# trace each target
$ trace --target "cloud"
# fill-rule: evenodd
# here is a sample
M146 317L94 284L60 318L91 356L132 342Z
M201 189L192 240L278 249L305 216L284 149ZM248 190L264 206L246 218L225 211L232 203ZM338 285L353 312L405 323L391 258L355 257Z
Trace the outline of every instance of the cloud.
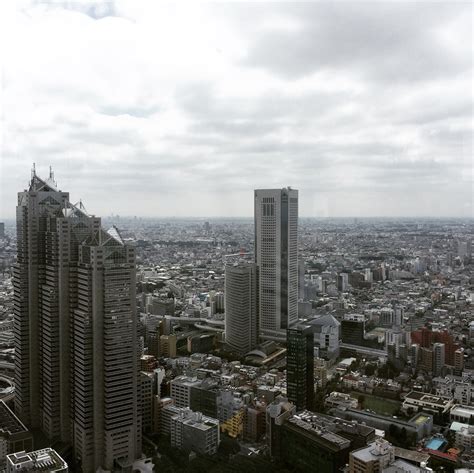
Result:
M301 215L473 215L472 146L472 21L468 5L461 3L336 2L292 3L146 3L119 0L114 2L22 2L2 4L0 54L2 69L2 134L0 170L0 216L13 217L17 191L25 187L33 161L45 173L51 163L61 188L70 192L73 200L82 197L89 211L101 216L116 213L134 215L252 215L254 188L290 186L300 189Z
M318 3L305 3L283 8L286 15L295 20L299 27L292 30L267 29L258 34L244 62L255 67L264 67L285 77L295 78L321 70L347 71L370 80L397 81L414 81L437 77L450 76L470 69L470 64L465 60L470 48L464 43L472 30L462 19L470 14L470 6L462 2L440 3L353 2L322 2Z

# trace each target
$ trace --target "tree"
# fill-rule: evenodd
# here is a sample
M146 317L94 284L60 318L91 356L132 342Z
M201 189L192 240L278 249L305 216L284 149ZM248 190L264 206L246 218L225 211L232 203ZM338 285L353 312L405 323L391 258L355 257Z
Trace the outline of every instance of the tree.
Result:
M361 393L358 397L358 402L361 409L363 409L365 404L365 399L366 399L364 395L362 394Z
M323 390L317 390L314 399L313 408L314 412L318 412L323 413L325 412L325 407L324 403L325 391Z
M370 363L365 366L365 375L368 376L373 376L376 370L376 365L372 363Z
M221 437L221 441L219 447L219 453L226 456L238 453L240 450L239 442L236 440L231 438L226 435L222 435Z
M355 371L359 368L360 364L360 360L357 358L351 363L350 368L351 371Z

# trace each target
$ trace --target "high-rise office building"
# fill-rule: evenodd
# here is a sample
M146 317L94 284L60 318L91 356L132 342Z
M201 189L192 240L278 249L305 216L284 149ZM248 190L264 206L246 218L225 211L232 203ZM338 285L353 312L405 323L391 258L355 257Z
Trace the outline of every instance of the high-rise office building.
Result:
M338 291L345 292L348 290L349 282L349 275L346 273L341 273L337 275L337 287Z
M82 204L75 205L70 202L68 193L58 190L52 172L47 180L40 179L33 170L29 189L18 194L17 219L18 256L14 271L14 306L16 413L29 428L41 430L50 441L59 440L72 446L77 468L84 472L95 471L100 466L110 470L115 463L129 464L141 454L141 421L138 411L138 366L135 279L135 254L133 248L126 246L115 227L107 232L101 229L101 219L87 214Z
M258 344L258 297L257 290L258 286L257 281L258 273L256 263L242 263L234 265L228 264L225 268L225 319L226 341L230 348L239 353L244 354L252 350Z
M254 214L255 222L255 261L259 269L259 333L261 339L268 340L286 341L286 330L298 320L298 191L290 188L281 189L263 189L255 190Z
M4 238L5 236L5 224L2 222L0 222L0 238Z
M341 336L343 343L355 345L360 346L364 346L365 334L365 316L361 314L346 314L341 322Z
M297 325L287 330L287 394L289 401L294 403L298 411L305 409L312 409L314 400L314 365L313 332L311 326L301 325Z
M433 343L433 373L435 376L439 376L442 370L445 365L445 343Z
M464 368L464 348L460 348L455 351L454 356L454 369L455 375L460 376L461 376Z

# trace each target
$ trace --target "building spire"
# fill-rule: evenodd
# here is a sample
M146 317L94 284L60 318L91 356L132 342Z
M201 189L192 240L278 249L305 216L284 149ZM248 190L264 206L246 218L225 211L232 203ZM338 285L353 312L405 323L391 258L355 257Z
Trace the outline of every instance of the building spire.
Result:
M36 177L36 167L34 162L32 167L31 174L31 178L34 179L32 178Z

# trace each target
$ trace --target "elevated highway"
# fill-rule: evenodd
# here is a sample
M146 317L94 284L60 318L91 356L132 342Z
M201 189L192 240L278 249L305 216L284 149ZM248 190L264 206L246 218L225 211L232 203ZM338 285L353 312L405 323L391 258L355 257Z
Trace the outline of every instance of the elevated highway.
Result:
M340 349L342 350L344 349L348 350L353 351L361 355L370 356L376 357L387 358L387 354L388 353L383 350L375 349L372 348L349 344L345 343L341 343L340 345Z

